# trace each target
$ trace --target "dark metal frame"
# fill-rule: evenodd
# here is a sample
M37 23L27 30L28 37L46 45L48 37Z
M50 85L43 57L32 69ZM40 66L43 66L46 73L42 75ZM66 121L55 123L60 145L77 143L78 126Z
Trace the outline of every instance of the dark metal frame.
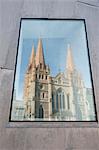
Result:
M32 122L29 124L31 128L32 125L34 121L35 127L38 126L38 127L42 125L41 124L46 127L46 124L43 123L46 122L47 124L51 122L53 122L50 127L55 127L53 126L59 122L59 126L68 127L64 125L63 122L69 124L67 123L72 123L72 124L68 126L70 127L74 127L72 126L78 127L76 123L75 125L76 122L80 123L81 122L80 127L81 126L82 127L84 125L85 128L87 126L85 125L89 126L91 126L89 125L91 124L87 125L86 123L90 123L90 122L92 123L92 127L94 122L97 127L98 120L97 113L96 105L95 96L94 86L92 74L91 62L90 58L90 54L88 45L88 41L87 32L85 19L72 19L68 18L70 19L66 18L68 19L64 18L65 19L61 18L63 19L59 18L60 19L56 18L58 19L54 18L21 18L20 21L19 34L18 38L17 51L16 55L15 68L14 75L13 86L11 99L10 112L9 119L9 123L12 123L12 126L11 127L15 126L13 125L13 121L15 123L20 122L20 125L15 125L18 127L20 127L21 124L22 127L26 127L29 125L27 124L28 125L23 125L24 122L29 122L27 123ZM17 61L18 54L19 42L20 38L21 26L22 20L51 20L49 21L57 20L61 20L59 21L64 20L78 21L82 21L84 22L85 30L86 38L87 48L88 52L87 50L89 64L90 72L91 82L92 86L93 98L94 102L95 116L96 120L94 121L92 120L88 121L84 120L86 121L82 120L84 121L63 121L64 120L60 121L62 120L56 121L51 121L43 120L45 121L41 120L42 121L36 120L32 121L28 120L18 121L20 120L11 120L11 113L12 109L13 97L14 89L15 77L16 73ZM83 123L85 123L85 124L81 125ZM9 127L9 125L6 126ZM36 124L39 123L38 125Z

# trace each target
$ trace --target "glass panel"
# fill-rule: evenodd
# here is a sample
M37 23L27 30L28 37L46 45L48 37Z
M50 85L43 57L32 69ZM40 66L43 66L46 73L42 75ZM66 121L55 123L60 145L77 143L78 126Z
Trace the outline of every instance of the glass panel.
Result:
M76 20L68 20L41 19L22 19L21 22L20 35L18 49L17 62L15 76L13 94L11 108L10 117L10 121L46 121L80 121L96 121L96 112L93 87L91 69L89 57L89 52L87 43L85 26L85 21L80 19ZM51 96L54 91L55 93L55 97Z

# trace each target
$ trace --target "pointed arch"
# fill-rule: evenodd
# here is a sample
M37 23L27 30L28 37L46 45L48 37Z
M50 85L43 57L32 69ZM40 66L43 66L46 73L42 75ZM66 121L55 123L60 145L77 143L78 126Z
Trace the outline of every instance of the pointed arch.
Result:
M63 89L61 88L59 88L56 92L56 104L57 108L56 106L57 110L58 111L65 109L65 93Z
M44 111L42 105L40 105L39 108L39 118L44 118Z
M54 93L52 93L52 110L53 114L55 110L55 106L54 97Z
M69 111L70 107L70 96L71 95L67 94L67 108Z
M53 114L56 110L56 89L53 85L52 98L52 112Z

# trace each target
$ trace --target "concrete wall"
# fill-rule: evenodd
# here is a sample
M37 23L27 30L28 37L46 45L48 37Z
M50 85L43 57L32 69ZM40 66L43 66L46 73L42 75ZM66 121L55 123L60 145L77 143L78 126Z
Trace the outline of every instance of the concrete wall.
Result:
M0 150L59 150L99 150L99 124L97 123L49 123L9 123L9 116L11 97L13 81L13 77L15 65L15 61L17 48L17 44L19 25L21 17L44 18L44 17L49 18L85 18L86 20L88 35L89 45L91 60L93 75L95 91L96 100L98 116L99 116L99 57L99 1L97 0L55 0L0 0Z

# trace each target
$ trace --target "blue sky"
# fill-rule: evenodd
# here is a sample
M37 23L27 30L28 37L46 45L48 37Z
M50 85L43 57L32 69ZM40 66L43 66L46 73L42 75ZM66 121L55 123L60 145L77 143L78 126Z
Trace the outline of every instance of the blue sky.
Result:
M54 76L58 73L59 69L60 70L64 73L66 66L66 62L67 48L68 44L70 44L72 49L73 56L75 65L77 69L81 74L85 83L86 87L91 87L90 77L89 70L88 62L87 49L86 42L85 29L83 21L79 21L61 20L62 21L54 20L23 20L22 22L21 29L19 45L18 54L18 58L16 74L15 83L16 94L16 98L17 100L21 100L23 96L24 79L24 75L26 71L28 62L29 62L29 58L31 53L32 47L34 44L35 51L36 53L36 51L38 40L40 37L42 39L44 54L46 64L50 64L49 65L51 69L51 75Z

